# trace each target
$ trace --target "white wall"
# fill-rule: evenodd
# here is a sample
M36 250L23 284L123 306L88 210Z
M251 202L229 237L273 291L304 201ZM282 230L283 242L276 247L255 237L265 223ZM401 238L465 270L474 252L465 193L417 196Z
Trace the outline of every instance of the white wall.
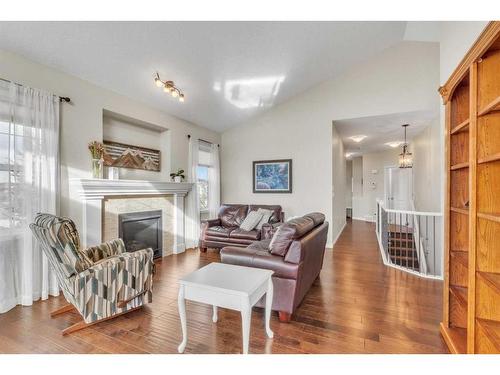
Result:
M370 60L354 66L341 77L324 83L275 107L262 115L223 133L221 158L222 172L222 201L227 202L282 204L288 215L301 215L311 211L322 211L331 223L333 219L332 182L334 173L332 159L332 121L342 119L437 108L438 102L437 84L439 77L439 46L435 43L405 42L384 51ZM292 158L294 165L294 193L289 195L281 194L252 194L252 160ZM329 246L338 233L329 232Z
M352 158L352 177L353 181L352 196L352 218L355 219L365 219L359 215L363 215L365 203L365 200L363 196L363 158L360 156Z
M12 53L0 50L0 77L7 79L32 87L40 88L61 96L70 96L72 103L61 103L61 213L74 219L81 228L81 204L69 193L68 178L87 178L92 176L90 166L91 160L87 145L92 140L102 141L103 133L103 110L108 110L132 118L141 120L165 128L168 134L168 147L161 150L169 158L164 168L168 171L180 168L187 169L188 159L188 144L187 133L216 143L220 143L220 135L211 131L152 108L145 103L138 102L75 77L31 61Z
M384 200L385 190L384 181L385 183L384 172L385 167L397 166L400 149L397 148L379 152L367 153L362 156L363 162L362 166L363 170L363 201L358 210L354 216L360 218L371 221L375 221L376 215L376 200L379 199Z
M112 116L105 114L103 118L103 139L106 140L126 144L160 150L160 170L159 172L138 169L120 168L119 171L120 179L129 179L153 181L166 181L170 180L168 162L169 156L164 154L161 150L167 150L169 146L169 142L168 131L165 129L149 127L141 123L138 123L131 119L116 118Z
M346 207L348 207L352 208L352 187L353 168L353 164L352 160L346 160L346 184L345 189Z
M221 161L222 181L222 201L226 203L241 203L280 204L285 212L286 217L302 215L314 211L323 212L331 224L332 220L332 129L331 120L328 125L320 121L310 121L310 104L298 101L291 106L282 105L253 120L246 125L222 133ZM293 159L293 192L289 194L253 194L252 189L252 160Z
M444 152L442 140L444 136L439 119L435 118L422 132L412 139L410 146L414 161L412 170L413 174L413 195L416 211L438 212L442 212L442 205L443 187L441 182L444 177Z
M333 239L333 243L335 242L346 223L346 197L347 193L346 188L346 161L345 157L344 146L335 126L333 126L332 133L332 172L333 176L332 193L333 197L332 208L332 223L331 221L332 228L331 232L337 235Z

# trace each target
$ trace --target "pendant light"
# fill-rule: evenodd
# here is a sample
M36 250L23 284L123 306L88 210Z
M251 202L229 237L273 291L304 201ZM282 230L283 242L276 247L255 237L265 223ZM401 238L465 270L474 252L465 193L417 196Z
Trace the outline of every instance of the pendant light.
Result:
M408 151L408 145L406 137L406 131L409 124L405 124L401 126L404 128L404 142L402 148L402 152L399 156L399 168L412 168L413 164L413 158L412 153Z

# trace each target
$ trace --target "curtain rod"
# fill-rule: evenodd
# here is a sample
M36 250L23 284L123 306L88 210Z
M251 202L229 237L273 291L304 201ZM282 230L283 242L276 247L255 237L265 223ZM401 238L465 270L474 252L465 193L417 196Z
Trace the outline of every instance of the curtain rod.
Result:
M198 139L198 140L209 144L213 144L215 143L199 138ZM188 134L187 136L189 140L191 137L192 136ZM221 147L219 146L221 145L217 144L218 147Z
M68 97L66 97L58 96L60 102L66 102L68 103L72 100ZM13 82L11 81L0 77L0 80L9 83L13 83L19 86L25 87L25 86L16 82ZM56 96L58 95L53 95Z

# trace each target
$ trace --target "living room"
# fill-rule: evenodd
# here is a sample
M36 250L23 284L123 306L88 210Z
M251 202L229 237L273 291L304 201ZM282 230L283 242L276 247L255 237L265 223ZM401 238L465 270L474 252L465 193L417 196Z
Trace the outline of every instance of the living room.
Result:
M497 138L498 59L500 23L496 21L406 21L313 21L255 21L229 15L228 22L208 20L132 21L133 17L95 21L91 14L76 22L74 15L55 21L23 20L18 16L0 22L0 142L1 150L0 354L176 354L296 354L395 354L500 353L500 314L495 292L500 271L497 248L484 239L495 236L496 220ZM407 205L392 206L392 190L403 185L390 179L404 178Z

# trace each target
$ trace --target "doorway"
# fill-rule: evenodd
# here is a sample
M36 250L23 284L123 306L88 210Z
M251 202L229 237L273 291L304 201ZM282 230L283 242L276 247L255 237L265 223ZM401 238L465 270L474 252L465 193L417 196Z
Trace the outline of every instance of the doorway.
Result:
M394 166L390 166L384 168L384 186L385 204L388 209L403 210L412 211L411 205L412 193L412 172L411 168L401 168Z

